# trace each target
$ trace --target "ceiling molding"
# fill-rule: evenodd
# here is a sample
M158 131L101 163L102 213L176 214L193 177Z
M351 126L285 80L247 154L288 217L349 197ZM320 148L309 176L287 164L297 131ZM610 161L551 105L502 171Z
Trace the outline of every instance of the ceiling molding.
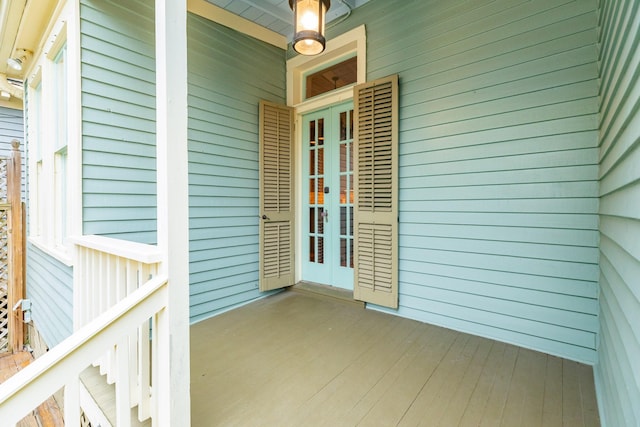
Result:
M255 38L270 44L284 50L288 48L288 41L286 37L239 16L227 11L204 0L188 0L186 9L190 12Z

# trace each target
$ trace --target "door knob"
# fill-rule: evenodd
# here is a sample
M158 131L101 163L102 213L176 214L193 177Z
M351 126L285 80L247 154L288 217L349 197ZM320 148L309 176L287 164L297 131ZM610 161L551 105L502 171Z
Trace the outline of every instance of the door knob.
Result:
M268 216L265 214L260 217L264 220L269 220Z

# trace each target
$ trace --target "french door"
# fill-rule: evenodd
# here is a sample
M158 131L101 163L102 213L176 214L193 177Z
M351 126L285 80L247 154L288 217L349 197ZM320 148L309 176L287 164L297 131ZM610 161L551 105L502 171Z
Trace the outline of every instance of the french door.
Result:
M353 102L348 102L304 115L302 133L302 152L303 156L302 177L303 204L302 211L302 280L329 285L352 290L354 273L353 238L353 197L354 193L353 168Z

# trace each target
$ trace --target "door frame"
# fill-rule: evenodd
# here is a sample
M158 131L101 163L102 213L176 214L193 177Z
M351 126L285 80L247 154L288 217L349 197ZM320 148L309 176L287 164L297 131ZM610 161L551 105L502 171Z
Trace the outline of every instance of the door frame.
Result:
M326 50L321 54L313 57L298 55L287 61L287 105L294 108L294 147L299 148L302 143L302 117L306 114L348 101L353 101L353 90L356 85L366 82L366 27L362 25L327 41ZM326 66L341 58L352 57L354 53L357 57L357 83L305 100L301 99L304 78L306 73ZM295 206L295 219L302 219L302 163L303 159L301 149L295 149L294 154L295 192L294 196ZM295 269L294 283L301 282L302 251L296 250L294 255ZM302 221L295 221L295 246L300 249L302 243Z

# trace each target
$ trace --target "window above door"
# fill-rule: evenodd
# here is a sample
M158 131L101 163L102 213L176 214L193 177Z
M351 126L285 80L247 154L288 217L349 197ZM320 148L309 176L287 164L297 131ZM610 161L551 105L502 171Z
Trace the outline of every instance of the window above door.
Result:
M328 41L326 49L321 55L311 57L299 55L287 61L287 105L295 107L298 114L320 108L335 103L352 99L353 95L353 85L366 82L366 34L364 24ZM337 77L334 85L333 77Z

